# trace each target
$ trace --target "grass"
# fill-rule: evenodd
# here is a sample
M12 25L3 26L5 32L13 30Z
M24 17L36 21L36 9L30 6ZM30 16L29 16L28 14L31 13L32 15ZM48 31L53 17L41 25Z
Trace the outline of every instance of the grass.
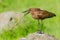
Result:
M46 27L46 30L45 28L44 32L49 34L52 35L53 35L60 40L60 0L1 0L0 5L0 12L8 11L11 10L20 11L21 12L28 9L32 7L36 7L46 10L53 12L56 14L56 17L48 19L46 19L42 22L44 22L44 27ZM0 40L17 40L17 38L21 37L25 37L27 35L26 32L31 33L36 31L37 29L37 20L33 19L30 15L27 15L26 18L25 16L23 20L25 20L21 22L20 25L16 26L17 28L12 30L12 32L10 31L6 32L5 30L4 33L0 35ZM29 31L24 30L27 29Z

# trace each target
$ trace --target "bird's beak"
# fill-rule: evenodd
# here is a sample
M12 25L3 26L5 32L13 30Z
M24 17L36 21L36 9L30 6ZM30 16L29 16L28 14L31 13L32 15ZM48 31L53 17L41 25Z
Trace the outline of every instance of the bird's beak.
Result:
M23 13L29 12L29 10L25 10L27 11L23 11Z
M29 10L24 11L22 12L25 13L25 16L30 13Z

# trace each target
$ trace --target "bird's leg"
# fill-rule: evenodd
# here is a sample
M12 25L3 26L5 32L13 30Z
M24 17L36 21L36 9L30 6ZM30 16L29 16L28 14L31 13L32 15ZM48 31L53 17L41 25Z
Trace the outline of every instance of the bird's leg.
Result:
M38 18L38 33L42 34L43 32L42 33L43 27L43 21L42 19L40 24L39 20Z
M39 18L38 21L38 28L37 32L40 33L41 33L40 25Z
M41 20L41 30L40 28L42 34L43 32L43 20Z
M40 31L40 23L38 18L38 31Z

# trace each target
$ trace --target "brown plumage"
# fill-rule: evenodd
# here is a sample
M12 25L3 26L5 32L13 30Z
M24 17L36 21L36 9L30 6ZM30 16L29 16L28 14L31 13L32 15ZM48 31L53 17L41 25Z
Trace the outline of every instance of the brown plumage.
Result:
M23 12L29 12L32 16L34 19L43 19L41 20L48 18L50 18L56 16L54 13L46 11L47 10L42 10L38 8L31 8L28 10Z
M45 10L42 10L38 8L31 8L28 10L24 11L24 13L27 12L26 14L30 13L31 15L34 19L38 19L38 25L39 23L39 19L41 19L41 21L47 18L51 18L55 16L57 16L53 13ZM41 30L42 32L42 28L41 26ZM43 26L42 23L41 25Z

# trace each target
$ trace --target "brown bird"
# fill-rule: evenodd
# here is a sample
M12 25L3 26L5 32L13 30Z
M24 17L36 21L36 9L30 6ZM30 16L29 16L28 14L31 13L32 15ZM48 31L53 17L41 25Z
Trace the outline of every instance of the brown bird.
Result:
M39 32L40 30L42 34L42 31L43 27L42 29L43 25L42 21L47 18L51 18L55 16L57 16L53 13L45 10L41 10L40 8L30 8L30 9L23 12L23 13L28 12L26 14L26 16L29 12L33 18L38 20L38 26L40 24L39 21L40 18L41 22L41 29L39 30L38 28ZM39 26L38 27L39 29Z

